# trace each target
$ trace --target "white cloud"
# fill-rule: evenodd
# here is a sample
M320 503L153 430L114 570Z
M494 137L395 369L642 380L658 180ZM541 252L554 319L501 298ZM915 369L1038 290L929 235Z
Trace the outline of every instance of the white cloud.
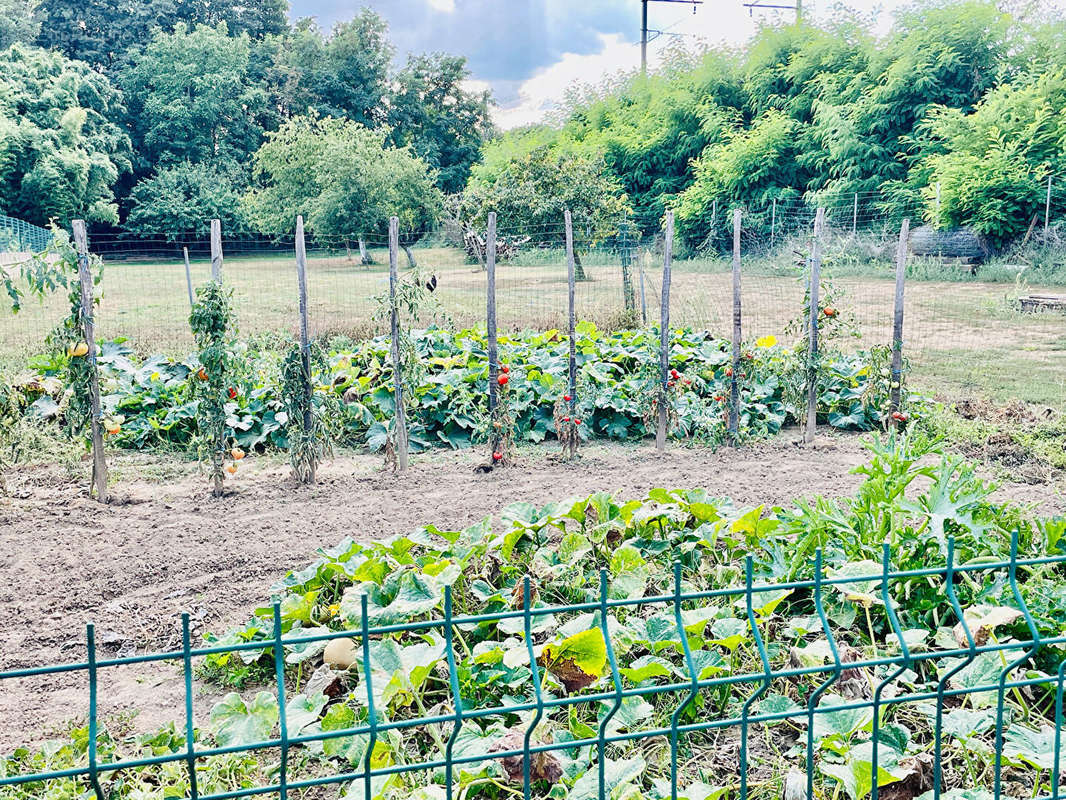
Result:
M496 108L494 114L496 124L505 129L542 121L545 117L558 107L568 89L590 84L597 84L605 77L633 67L634 46L618 34L599 34L600 49L597 53L586 55L567 53L555 64L537 71L535 75L522 83L518 90L519 101L504 108Z
M428 0L430 7L440 12L451 13L455 11L455 0Z

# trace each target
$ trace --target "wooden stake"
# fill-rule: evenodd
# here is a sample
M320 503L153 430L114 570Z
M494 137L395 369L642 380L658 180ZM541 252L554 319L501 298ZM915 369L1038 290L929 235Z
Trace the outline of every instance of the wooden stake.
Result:
M389 222L389 254L390 276L389 288L391 319L391 351L394 374L395 432L395 443L398 472L405 472L408 466L408 445L403 390L402 358L400 344L399 310L397 306L396 293L398 278L398 228L399 222L398 217L392 216Z
M183 251L185 272L189 302L192 308L195 304L195 297L191 278L191 274L189 256L187 247L183 247Z
M632 256L628 241L629 227L627 222L623 222L620 231L620 255L622 274L624 308L628 318L635 309L635 301L631 273Z
M642 324L646 327L648 318L647 311L647 306L645 286L644 255L642 251L639 261L638 270L639 268L639 282L641 305Z
M854 237L857 231L858 199L858 193L854 193L853 212L853 222L852 231Z
M740 255L742 211L736 208L733 219L733 260L732 264L733 298L732 366L732 373L730 381L730 390L728 428L734 446L739 446L739 419L740 397L739 379L741 368L742 313L741 304L741 259Z
M568 275L568 299L569 321L568 333L569 343L568 372L569 414L572 426L576 412L577 401L576 374L576 318L575 295L575 264L574 245L571 213L568 208L565 212L565 225L566 251ZM577 436L575 430L575 435L569 437L569 458L574 458L576 454Z
M498 404L498 377L499 373L496 308L496 266L497 246L496 239L497 217L495 212L488 213L486 240L487 300L486 311L488 358L488 396L490 420L495 423ZM500 435L494 432L490 437L490 454L497 452L500 442Z
M664 258L660 323L660 366L661 396L658 411L658 422L656 434L656 450L664 453L669 421L668 406L669 361L671 341L670 332L670 314L669 310L674 228L674 214L669 210L666 214L664 249Z
M909 246L909 218L902 221L896 256L896 273L891 371L890 402L890 414L899 411L901 403L902 381L902 356L903 340L905 275ZM893 427L898 427L898 423L892 419Z
M211 279L216 283L222 283L222 223L214 218L211 222Z
M296 216L295 251L298 282L298 299L300 326L301 363L305 406L302 419L303 433L305 437L311 436L313 427L313 414L312 410L313 394L310 357L310 345L308 327L306 268L306 254L304 220L302 216ZM316 482L316 471L317 465L312 458L307 475L297 475L298 480L312 484Z
M90 429L93 465L90 492L92 497L94 486L97 500L101 503L108 503L108 470L104 452L101 402L93 312L94 285L89 263L86 228L84 220L72 220L72 227L77 251L82 325L88 351L86 355L90 368L89 390L90 394Z
M817 378L819 307L821 252L825 210L820 206L816 212L809 284L809 324L806 428L804 434L804 441L808 443L813 442L817 426Z

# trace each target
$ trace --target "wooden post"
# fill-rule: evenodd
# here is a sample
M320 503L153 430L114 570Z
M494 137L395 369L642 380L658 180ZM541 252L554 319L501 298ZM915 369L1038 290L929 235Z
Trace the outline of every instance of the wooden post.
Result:
M218 283L222 283L222 271L223 259L221 233L221 224L219 219L215 219L211 220L210 235L211 259L211 272L212 280Z
M402 358L400 344L399 310L397 304L396 293L398 278L398 228L399 222L398 217L392 216L389 222L389 260L390 272L389 287L391 327L391 351L394 375L395 431L395 442L397 470L404 473L408 466L408 445L403 390Z
M565 225L566 251L568 275L568 297L569 319L568 337L569 341L568 370L568 393L570 398L568 411L572 426L576 411L577 401L576 348L575 261L571 211L568 208L565 212ZM569 455L571 459L576 455L577 431L574 429L574 435L569 438Z
M620 256L622 275L624 309L627 313L627 319L635 309L635 302L631 272L632 257L628 239L629 229L628 222L622 222L620 233Z
M854 237L857 231L858 200L858 194L856 191L854 194L853 211L853 222L852 231Z
M716 233L717 225L717 214L718 202L716 198L712 203L711 226L711 232L712 236Z
M896 273L891 371L890 400L890 414L899 411L901 403L902 387L902 362L905 276L909 244L909 219L903 219L896 254ZM898 423L892 419L892 427L898 427Z
M772 202L771 229L771 249L773 249L775 244L776 213L777 202L775 197Z
M487 223L486 246L487 292L486 320L487 326L488 368L488 397L490 420L495 423L498 404L498 376L499 372L496 309L496 239L497 217L496 212L489 212ZM490 436L490 455L499 449L500 435L494 432Z
M935 185L935 210L936 222L935 227L940 228L941 194L941 183L938 181Z
M644 255L642 251L638 267L639 271L639 281L641 305L642 325L647 325L647 306L645 286Z
M671 342L670 329L670 314L669 310L674 228L674 211L667 211L664 244L664 258L660 323L660 371L661 393L658 411L658 421L656 433L656 448L659 453L664 452L669 423L668 404L669 362Z
M1052 177L1049 173L1048 180L1045 210L1044 233L1047 234L1049 228L1051 199L1052 191Z
M732 265L733 299L732 364L732 372L730 380L730 393L728 415L728 427L733 446L739 446L739 419L740 397L739 379L741 368L742 313L741 302L741 259L740 255L742 211L736 208L733 219L733 258Z
M364 237L361 234L358 238L358 244L360 255L360 261L362 265L369 266L371 262L368 253Z
M809 443L814 440L817 424L817 401L818 397L817 378L819 307L821 252L825 209L819 206L816 213L809 282L809 323L807 393L807 415L804 441Z
M303 216L296 216L295 250L298 279L298 302L300 321L299 331L300 335L302 377L305 405L302 422L304 437L312 436L313 425L312 411L313 395L310 354L310 344L308 330L305 235ZM298 480L308 483L315 483L317 464L312 459L307 475L297 475Z
M191 274L189 256L187 247L183 247L184 264L185 268L185 273L187 284L187 288L190 307L194 306L195 302L195 297L191 279Z
M90 429L93 463L90 497L95 486L96 499L101 503L108 503L108 470L104 452L101 403L93 313L94 283L90 269L85 221L73 219L72 224L74 238L77 250L82 328L88 350L86 356L90 369L89 391L90 395Z

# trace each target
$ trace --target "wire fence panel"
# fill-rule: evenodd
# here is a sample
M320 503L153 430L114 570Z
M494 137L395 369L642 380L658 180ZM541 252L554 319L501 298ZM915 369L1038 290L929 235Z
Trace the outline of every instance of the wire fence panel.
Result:
M1052 404L1066 390L1066 314L1051 304L1033 314L1023 308L1022 299L1030 295L1066 295L1066 279L1021 261L1014 265L1002 257L986 266L913 256L908 267L904 351L921 389L965 393L987 388L1003 396L1020 375L1023 399ZM139 356L160 353L183 358L193 347L188 322L189 294L210 277L210 245L200 237L101 235L91 237L91 249L104 258L103 299L96 319L101 339L125 338ZM833 345L844 350L890 345L894 286L893 258L899 221L884 215L871 195L828 206L820 295L830 297L855 336L841 336ZM745 215L742 239L743 338L752 340L772 335L787 341L800 341L814 210L797 200ZM358 341L387 332L379 313L388 282L386 237L376 234L362 237L309 237L307 266L309 328L313 337L345 336ZM662 237L642 236L622 221L619 234L578 248L577 317L609 331L655 323L661 310ZM502 333L565 328L567 319L566 263L563 224L511 228L501 219L497 283L497 320ZM246 337L292 337L296 330L296 278L292 236L226 238L224 281L233 290L240 334ZM460 328L485 326L486 272L476 241L458 241L443 230L419 236L401 253L402 277L417 273L435 281L435 307L410 324ZM726 209L721 208L707 247L675 253L671 316L673 324L728 336L731 330L731 280L728 253L712 245L725 231ZM45 337L62 315L63 298L53 295L42 303L27 299L19 315L0 317L3 357L10 362L41 351ZM1036 257L1053 264L1064 243L1061 220L1035 231ZM767 212L773 229L762 225Z
M881 560L827 572L817 549L804 577L789 581L756 580L753 559L744 559L741 582L693 592L693 568L676 562L664 593L634 597L607 568L599 572L598 588L582 601L556 605L535 601L538 578L521 578L510 604L476 613L455 613L453 584L419 610L385 615L378 599L361 594L349 629L282 632L282 605L273 603L271 632L262 640L192 647L185 615L180 650L102 658L93 624L87 627L85 661L0 671L0 684L43 675L87 678L88 744L84 764L62 769L23 769L0 774L0 796L17 789L45 797L72 781L81 795L105 800L123 770L171 765L187 771L189 796L205 800L290 794L315 787L346 786L345 798L382 796L388 778L400 775L419 798L468 796L471 777L487 764L501 765L492 782L510 796L546 796L573 763L589 765L566 797L779 797L784 796L873 798L904 781L904 796L1058 798L1065 764L1062 743L1066 629L1047 625L1047 597L1026 590L1024 577L1036 570L1062 570L1066 556L1020 558L1018 532L1011 537L1009 558L959 564L953 539L947 538L937 565L894 570L892 549L885 543ZM184 674L185 707L175 710L171 739L146 757L110 761L96 746L107 672L157 663L172 663ZM274 693L260 693L249 707L235 694L222 703L234 723L212 717L213 741L197 733L192 674L206 656L272 653ZM354 689L308 705L295 666L310 649L343 640L352 655ZM273 764L259 784L200 794L195 786L216 756L249 754ZM470 647L478 631L508 637L509 691L503 704L480 702L470 666L497 663L491 647ZM423 672L441 684L447 699L430 708L394 701L412 675L399 639L432 656ZM916 589L935 596L943 639L904 628L904 604ZM1001 586L1011 605L995 609L999 620L960 603L957 587ZM864 612L871 639L861 643L841 620L843 603ZM943 770L946 749L976 760L980 779ZM330 768L301 773L294 753L331 755ZM727 748L731 755L715 766L693 757L694 746ZM664 747L670 754L656 762L661 785L626 765L650 763ZM995 629L1016 620L1027 637L996 636ZM504 719L513 735L492 738L482 733ZM360 713L329 715L353 699ZM381 757L378 742L404 757ZM774 613L787 600L788 620ZM557 629L572 635L555 645Z

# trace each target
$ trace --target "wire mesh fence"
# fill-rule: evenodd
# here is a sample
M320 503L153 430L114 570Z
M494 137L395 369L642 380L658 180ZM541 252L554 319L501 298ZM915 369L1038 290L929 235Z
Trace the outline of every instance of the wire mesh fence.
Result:
M0 773L0 792L23 790L45 798L64 790L104 800L129 769L173 767L166 779L179 796L208 800L276 795L285 798L316 787L341 787L344 798L380 798L395 775L419 798L466 797L474 776L491 763L507 796L563 797L551 787L564 776L560 760L582 772L566 798L648 797L827 797L876 798L923 763L929 773L903 786L907 796L982 798L1011 796L1058 800L1063 784L1064 635L1036 618L1030 603L1047 610L1047 598L1023 579L1038 569L1059 570L1066 556L1019 558L1018 533L1012 535L1009 558L958 563L949 537L939 563L921 568L893 569L893 551L885 543L880 564L866 562L856 571L826 571L817 550L806 576L792 581L756 580L752 557L744 560L742 582L694 592L689 568L675 561L669 592L635 598L616 588L606 569L599 571L599 589L587 601L551 606L536 600L537 579L523 578L513 604L480 613L456 613L453 587L447 584L418 611L391 617L363 593L350 630L283 633L281 603L272 604L272 630L265 640L192 647L188 614L182 618L182 647L164 652L105 658L92 625L86 629L85 661L0 671L0 686L46 675L86 681L87 741L83 763L57 770L44 765ZM170 663L184 676L185 703L166 743L142 758L110 759L97 748L109 671ZM215 740L207 739L192 680L202 659L224 653L259 655L271 657L274 692L232 710L237 722L219 727L211 713ZM353 700L360 711L327 728L318 722L326 704L307 704L291 658L338 639L352 643L351 692L322 699L337 704ZM417 644L448 699L429 708L393 702L411 665L382 654L399 640ZM492 648L469 649L462 636L506 638L511 685L502 705L482 702L468 670ZM261 782L225 791L202 791L212 758L249 754L273 764ZM946 640L916 637L906 602L916 590L937 592ZM960 604L959 591L992 585L1004 587L1011 604L997 623ZM578 653L557 659L544 654L556 628L596 642L604 663L594 667ZM862 643L838 621L841 599L865 608L871 640ZM335 758L332 768L308 772L294 754L313 748ZM970 785L966 772L944 768L962 753L980 761L981 787ZM714 766L708 754L718 732L732 733L733 755ZM668 748L658 767L660 781L631 765L655 748ZM810 643L820 641L819 658L799 658L790 642ZM800 635L783 631L779 607L808 630ZM1005 620L1017 620L1026 636L993 635ZM585 720L576 734L548 737L546 731L573 731L576 717ZM721 626L722 612L736 608L735 625ZM489 735L505 720L512 737ZM789 723L789 735L770 737L779 723Z
M994 268L951 263L935 258L912 257L908 269L904 342L912 370L928 390L1006 392L1021 374L1024 399L1046 402L1066 394L1066 314L1052 304L1042 313L1024 312L1020 298L1031 293L1066 294L1023 263L996 262ZM90 248L104 258L103 300L97 315L97 331L103 339L125 338L137 352L182 356L193 348L187 321L191 295L210 278L210 245L200 237L101 235L91 237ZM859 347L890 343L893 307L893 254L900 227L896 215L886 216L873 197L860 196L828 206L822 293L828 292L858 335L840 346ZM741 240L743 337L785 336L802 316L814 211L798 200L745 214ZM358 339L387 332L377 299L388 289L387 236L376 233L308 239L309 326L313 337L342 335ZM659 319L661 297L662 237L641 236L622 223L619 234L596 242L578 233L576 315L607 329L639 326ZM563 223L523 228L500 220L496 307L500 332L565 328L568 312ZM296 279L292 236L225 238L224 282L233 290L241 335L292 335L297 328ZM401 275L415 266L435 282L435 308L411 325L485 326L486 277L482 252L444 230L409 237L400 255ZM729 335L732 319L732 292L728 246L680 250L674 257L670 315L674 324ZM28 303L17 316L0 318L0 334L8 356L35 352L60 315L61 298ZM1052 249L1061 236L1061 221L1033 234ZM712 230L728 234L725 209L710 221Z

